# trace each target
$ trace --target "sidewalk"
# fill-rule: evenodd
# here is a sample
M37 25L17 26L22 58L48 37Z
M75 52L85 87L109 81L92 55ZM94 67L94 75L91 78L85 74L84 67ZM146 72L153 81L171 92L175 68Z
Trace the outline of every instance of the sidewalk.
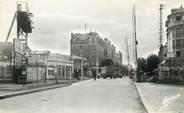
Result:
M56 84L56 81L51 81L36 83L27 84L23 85L17 84L10 84L12 83L6 84L0 84L0 99L3 99L15 96L22 95L30 93L38 92L41 91L51 89L63 87L71 85L73 83L81 81L82 80L70 80L72 81L66 80L60 80L59 82L58 80Z
M148 83L135 83L135 85L140 96L144 106L148 112L149 113L184 113L184 85L172 85L166 84Z

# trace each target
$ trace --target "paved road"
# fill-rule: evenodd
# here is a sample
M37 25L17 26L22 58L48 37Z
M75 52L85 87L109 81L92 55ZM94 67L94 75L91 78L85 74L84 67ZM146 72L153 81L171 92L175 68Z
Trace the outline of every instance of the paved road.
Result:
M77 83L67 87L49 90L36 93L29 94L21 96L14 97L2 100L0 100L0 113L144 113L144 108L143 108L135 88L134 87L131 83L128 78L125 78L121 79L113 79L115 80L107 79L101 79L96 81L90 80Z

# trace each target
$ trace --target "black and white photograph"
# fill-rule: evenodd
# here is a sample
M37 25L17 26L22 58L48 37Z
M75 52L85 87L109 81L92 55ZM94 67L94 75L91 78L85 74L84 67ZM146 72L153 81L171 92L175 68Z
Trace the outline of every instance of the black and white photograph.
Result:
M0 0L0 113L184 113L184 0Z

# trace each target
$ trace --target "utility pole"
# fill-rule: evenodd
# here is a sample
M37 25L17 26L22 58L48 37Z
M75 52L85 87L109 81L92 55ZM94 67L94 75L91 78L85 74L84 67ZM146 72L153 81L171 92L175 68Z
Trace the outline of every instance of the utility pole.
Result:
M83 56L82 53L82 49L83 49L81 44L80 49L81 53L80 57L81 55L80 66L81 70L80 68L81 78L83 77L83 67L82 62L83 64L82 60Z
M84 29L86 33L87 27L87 23L85 21L84 25Z
M129 52L128 41L126 36L126 50L128 63L128 76L130 76L130 72L129 74L130 70L130 63Z
M95 81L98 76L98 69L99 63L98 50L98 45L97 38L95 36L96 46L96 74Z
M97 69L96 73L97 71L96 75L96 79L98 76L98 69L99 63L98 52L98 48L97 51L97 62L96 63Z
M135 60L135 68L136 70L135 79L139 79L138 78L137 74L138 76L137 68L137 46L138 42L137 41L137 37L136 24L136 15L135 4L133 8L132 21L132 23L133 27L132 25L133 29L133 60Z
M159 10L160 12L160 23L159 36L159 46L161 47L163 43L163 24L162 19L163 21L162 17L163 19L163 4L161 2Z

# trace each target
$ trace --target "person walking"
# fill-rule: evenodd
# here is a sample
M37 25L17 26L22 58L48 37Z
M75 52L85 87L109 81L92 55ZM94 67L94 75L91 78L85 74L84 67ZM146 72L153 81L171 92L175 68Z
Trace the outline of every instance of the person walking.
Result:
M76 76L77 80L81 80L79 78L79 69L77 69L76 72Z
M97 76L95 71L93 71L93 77L96 82L96 78Z

